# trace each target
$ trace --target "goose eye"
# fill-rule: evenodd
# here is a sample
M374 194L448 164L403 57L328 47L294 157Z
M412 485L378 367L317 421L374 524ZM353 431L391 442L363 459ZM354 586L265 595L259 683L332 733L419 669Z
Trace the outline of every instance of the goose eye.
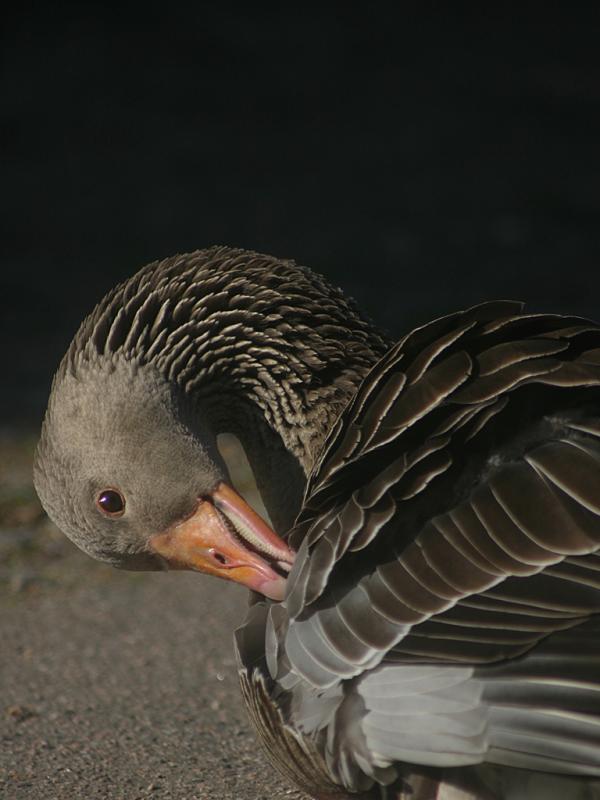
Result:
M99 494L96 501L98 508L104 513L111 516L119 516L125 511L125 499L119 491L112 489L106 489Z

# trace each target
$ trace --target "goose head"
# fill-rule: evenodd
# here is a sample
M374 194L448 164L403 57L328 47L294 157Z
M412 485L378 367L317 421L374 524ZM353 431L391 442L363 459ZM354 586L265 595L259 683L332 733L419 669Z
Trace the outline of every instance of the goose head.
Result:
M226 467L217 449L215 436L196 404L161 376L156 368L117 356L84 363L76 373L66 373L55 385L35 460L34 481L43 505L59 526L85 553L120 568L136 570L189 569L236 581L273 599L282 599L286 575L293 561L293 552L231 487Z
M35 459L34 482L43 505L56 524L87 554L121 568L139 570L190 569L237 582L274 600L282 600L294 554L286 542L235 492L216 443L219 432L235 432L245 447L275 527L288 529L300 504L305 477L328 429L359 381L384 347L382 340L337 291L302 267L249 253L217 248L150 265L110 294L82 324L55 377Z

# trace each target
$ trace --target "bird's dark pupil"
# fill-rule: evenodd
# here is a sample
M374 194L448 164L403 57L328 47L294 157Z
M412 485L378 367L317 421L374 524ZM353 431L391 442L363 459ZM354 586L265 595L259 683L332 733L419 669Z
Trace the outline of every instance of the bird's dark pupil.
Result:
M117 513L123 509L123 501L120 495L114 491L103 491L99 498L98 502L103 510L109 513Z

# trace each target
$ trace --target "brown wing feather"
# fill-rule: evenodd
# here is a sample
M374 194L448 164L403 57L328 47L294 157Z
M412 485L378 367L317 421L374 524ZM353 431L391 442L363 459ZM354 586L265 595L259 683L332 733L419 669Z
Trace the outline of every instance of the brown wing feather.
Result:
M330 685L340 678L336 658L346 663L341 672L355 675L383 660L489 663L521 654L555 630L570 627L600 610L600 588L594 552L600 547L600 423L593 410L600 408L600 367L594 360L600 344L600 326L573 318L516 314L514 305L490 304L430 324L414 332L393 348L365 381L328 443L319 469L310 480L304 509L292 538L298 546L310 519L310 544L305 542L290 580L286 607L292 621L287 635L293 651L291 667L316 687Z

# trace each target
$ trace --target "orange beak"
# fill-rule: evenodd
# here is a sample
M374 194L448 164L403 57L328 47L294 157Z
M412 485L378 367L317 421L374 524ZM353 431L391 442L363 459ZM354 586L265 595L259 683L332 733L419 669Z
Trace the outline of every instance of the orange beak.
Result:
M283 600L287 575L293 563L295 554L287 545L247 503L228 485L221 482L209 496L200 500L192 516L163 532L152 536L149 543L152 551L160 555L168 564L171 569L188 569L206 573L237 582L274 600Z

